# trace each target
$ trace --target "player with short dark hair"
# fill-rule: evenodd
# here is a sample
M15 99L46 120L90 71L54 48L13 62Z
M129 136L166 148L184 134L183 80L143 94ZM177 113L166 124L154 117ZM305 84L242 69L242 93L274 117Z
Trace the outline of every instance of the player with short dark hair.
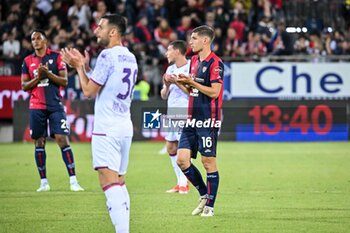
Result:
M199 204L192 213L192 215L211 216L215 215L213 209L216 198L219 182L219 175L216 163L216 155L218 131L221 125L221 116L223 85L224 66L220 58L215 55L211 50L211 44L214 38L214 30L208 26L201 26L196 28L192 31L191 38L189 43L193 52L198 53L197 55L191 57L190 75L186 75L180 74L176 81L188 90L190 96L189 101L188 113L191 121L197 122L202 121L210 121L215 123L205 127L203 124L186 125L182 132L178 148L178 158L177 162L185 175L198 191L201 197ZM205 184L199 171L191 162L190 157L195 158L198 150L202 157L202 163L207 173L207 184Z
M126 28L126 20L121 15L113 14L104 16L99 21L98 26L94 32L97 38L98 44L104 47L97 59L95 67L91 73L87 74L86 70L88 62L88 54L85 50L85 56L80 53L77 49L65 49L61 50L63 58L66 62L77 70L84 95L89 97L96 96L94 110L95 118L92 139L92 149L93 165L94 169L98 171L100 185L103 190L107 200L108 211L115 229L119 233L125 233L129 232L130 217L130 203L129 194L126 187L124 179L127 170L129 159L129 153L131 145L133 133L133 128L130 111L131 99L138 72L138 67L136 58L128 49L122 45L122 37Z
M63 159L66 165L70 179L70 187L71 191L81 191L85 190L79 184L76 178L75 171L75 166L73 154L70 146L68 137L69 133L69 128L61 99L60 91L60 87L65 87L68 83L66 66L58 52L49 49L47 43L47 37L44 31L40 29L35 29L31 35L31 41L35 52L25 58L22 67L22 73L21 78L23 90L30 91L30 128L31 136L34 140L35 146L35 158L41 180L41 184L37 192L49 191L50 187L46 175L46 155L45 146L47 134L47 125L49 120L50 136L54 138L61 150Z
M167 49L166 56L170 65L163 76L163 87L161 91L161 95L162 99L167 100L167 119L173 122L177 122L185 120L186 118L188 102L188 94L177 85L175 81L178 74L182 73L185 74L189 74L190 62L186 58L187 43L181 40L177 40L170 43ZM177 150L178 142L180 138L182 129L178 125L176 126L172 125L167 132L166 138L166 148L168 153L175 173L177 178L177 185L166 191L169 193L174 193L187 194L189 189L186 178L177 164Z

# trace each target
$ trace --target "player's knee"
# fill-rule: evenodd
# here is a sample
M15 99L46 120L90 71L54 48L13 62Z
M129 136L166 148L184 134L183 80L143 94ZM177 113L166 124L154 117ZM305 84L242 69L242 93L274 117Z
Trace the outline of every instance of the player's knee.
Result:
M183 157L178 156L177 161L177 165L183 170L190 166L190 164L188 160Z
M55 137L56 141L60 148L63 148L69 145L67 136L63 135L55 135Z
M168 146L167 149L168 154L171 154L172 155L177 153L176 147L170 146Z
M216 163L215 158L209 157L202 157L202 162L203 166L207 172L217 171L215 170L217 170L216 165Z
M45 138L42 137L35 140L35 146L38 147L45 147Z

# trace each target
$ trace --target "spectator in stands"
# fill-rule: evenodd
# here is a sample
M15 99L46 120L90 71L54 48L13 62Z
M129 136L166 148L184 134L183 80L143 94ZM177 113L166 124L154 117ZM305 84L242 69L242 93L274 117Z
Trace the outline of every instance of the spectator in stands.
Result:
M178 39L182 40L186 40L186 36L187 32L192 30L193 29L191 23L191 17L189 15L186 15L182 16L180 25L176 28L176 32L177 32Z
M61 28L61 22L57 15L51 15L49 19L49 23L48 27L45 31L46 35L50 38L52 38L56 35L57 35L59 31Z
M160 86L162 83L162 79L161 77L159 64L160 62L159 58L161 57L156 43L149 43L146 49L145 53L146 55L145 59L145 63L143 67L143 71L144 77L151 86L151 95L154 96L159 96L160 92Z
M223 30L226 30L228 24L230 20L230 16L229 13L228 8L227 6L226 8L223 0L216 0L214 1L213 1L210 8L211 8L211 11L213 11L215 19L215 27L219 27Z
M95 30L97 26L99 21L100 21L101 17L109 13L107 10L107 8L106 3L102 0L100 0L97 2L96 9L92 14L92 20L93 18L91 25L91 31L93 31Z
M46 15L52 10L52 1L48 0L35 0L36 6L36 7Z
M148 24L148 20L146 15L141 14L139 17L139 20L135 26L134 31L135 36L139 41L144 42L150 42L152 39L152 35L150 31L147 26Z
M8 33L8 37L6 41L4 41L3 48L3 56L8 59L18 58L20 56L18 56L20 52L20 43L15 37L14 33L13 32L9 32L11 33Z
M240 51L241 41L237 39L236 32L234 28L229 27L227 30L226 37L224 44L223 55L226 56L234 58L241 55L241 49Z
M309 41L306 37L305 34L301 34L297 40L296 41L294 46L295 48L295 54L302 55L300 54L306 55L310 52L308 50L310 42Z
M215 36L211 46L212 46L211 50L216 54L219 56L222 56L223 54L223 45L224 41L223 30L221 27L216 27L214 30Z
M237 14L239 15L235 15L233 21L231 21L229 27L233 28L236 32L236 39L240 40L238 41L243 41L245 34L246 25L242 19L243 15L241 14Z
M6 18L6 20L3 24L0 29L0 33L2 34L8 32L9 32L14 28L20 27L19 14L15 12L10 12Z
M183 16L186 15L190 16L191 20L191 26L194 27L201 25L204 20L204 16L203 14L204 12L200 3L198 0L187 0L187 6L185 6L181 9L181 13Z
M274 47L274 51L270 54L275 55L292 55L294 51L294 40L291 34L287 33L285 29L285 22L281 21L282 22L279 22L277 30L278 36L277 42L274 44L277 44L278 45Z
M143 78L142 73L140 76L139 74L137 80L135 84L134 91L133 99L136 100L147 101L149 100L150 84Z
M35 21L34 17L30 16L28 17L26 17L26 18L23 25L22 26L23 37L30 37L31 33L37 26L36 22Z
M21 47L19 56L22 61L24 58L32 53L33 53L31 42L28 39L24 38L21 41Z
M247 55L254 56L262 56L266 55L267 51L265 44L261 41L261 36L260 34L256 32L252 32L248 37L248 40L246 45L245 52Z
M205 20L204 24L211 27L211 28L215 28L216 27L215 23L215 19L216 17L214 11L207 11L205 15Z
M344 19L346 24L346 29L349 30L350 28L350 1L348 0L344 0L344 2L342 7L343 13L342 11Z
M158 26L155 28L154 33L154 37L157 42L166 46L169 44L170 38L173 31L170 27L168 22L167 19L163 18L159 18L160 21L159 22Z
M341 54L340 47L341 47L340 45L344 39L344 34L340 31L336 30L333 35L330 33L328 33L325 40L325 44L326 50L328 54L335 54L333 55Z
M251 0L230 0L231 10L232 8L231 13L233 16L238 15L246 16L243 18L246 18L247 14L251 7Z
M154 30L157 27L158 23L161 19L162 18L168 19L168 13L167 9L164 4L164 0L153 0L149 6L147 7L146 11L148 22L148 26L150 30Z
M309 54L316 55L321 55L323 53L324 49L323 44L321 40L320 33L317 31L313 31L315 32L311 32L309 38L310 38L309 53Z
M63 28L66 28L68 26L67 15L67 11L66 11L64 6L62 2L64 0L54 0L53 3L53 7L51 11L48 14L49 17L53 15L56 15L61 22Z
M71 20L70 25L67 29L66 31L67 33L67 37L72 40L76 40L81 37L82 32L84 29L79 23L79 18L76 16L72 16Z
M83 27L85 30L89 30L90 27L91 11L90 7L86 4L84 0L74 0L74 5L69 8L68 11L68 20L70 21L74 16L78 17L79 21L79 26Z
M347 40L343 40L340 44L340 48L339 53L340 51L339 55L350 55L350 42Z

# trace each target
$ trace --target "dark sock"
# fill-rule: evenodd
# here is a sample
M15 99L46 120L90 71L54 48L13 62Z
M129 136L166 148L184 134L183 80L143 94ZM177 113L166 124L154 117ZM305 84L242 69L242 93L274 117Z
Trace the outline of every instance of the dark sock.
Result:
M207 191L207 188L202 178L201 174L197 168L192 164L191 163L190 167L182 171L187 178L193 185L198 191L201 196L202 196L206 195Z
M219 174L217 170L216 172L208 173L207 174L207 190L208 200L206 204L206 205L210 207L214 207L215 200L217 195L217 192L219 184Z
M46 155L45 148L43 147L35 147L35 157L36 163L41 180L42 179L46 178Z
M63 148L61 148L62 157L66 165L69 176L74 176L75 174L75 167L73 153L70 147L71 146L67 146Z

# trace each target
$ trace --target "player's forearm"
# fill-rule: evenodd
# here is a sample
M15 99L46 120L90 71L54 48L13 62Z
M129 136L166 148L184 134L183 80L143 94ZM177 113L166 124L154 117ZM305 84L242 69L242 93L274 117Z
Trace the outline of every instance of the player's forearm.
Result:
M81 88L83 92L83 94L87 97L92 97L96 94L95 93L91 93L93 92L89 89L88 84L90 80L89 79L84 68L85 67L79 67L81 68L77 68L77 70L80 82Z
M218 97L220 93L220 89L213 86L205 86L200 84L196 82L194 82L190 85L193 87L197 89L202 93L213 99L219 98Z
M68 85L68 80L66 76L62 76L56 75L50 72L49 72L47 76L50 80L52 82L57 85L65 87Z
M176 84L181 90L187 94L191 93L190 92L190 88L188 85L187 87L184 85L178 82L176 82Z
M168 98L169 92L169 87L165 85L163 85L163 87L160 93L161 93L161 97L164 101L165 100Z
M36 87L39 82L39 79L38 78L34 78L34 79L27 81L22 81L21 86L22 84L22 90L27 91L31 90Z

